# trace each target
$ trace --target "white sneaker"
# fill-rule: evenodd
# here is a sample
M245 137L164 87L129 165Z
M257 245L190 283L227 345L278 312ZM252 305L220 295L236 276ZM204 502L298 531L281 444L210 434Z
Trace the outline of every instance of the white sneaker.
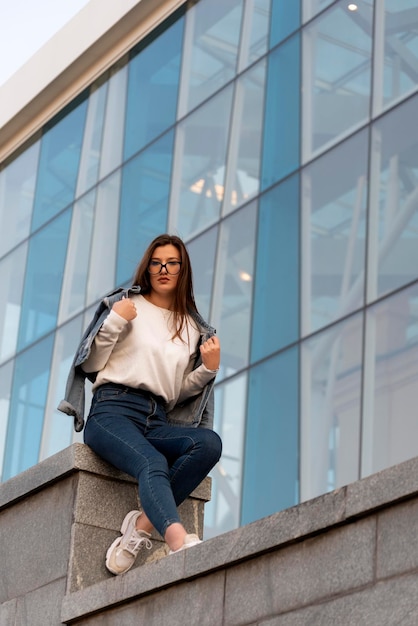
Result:
M187 534L184 539L183 545L178 549L173 551L171 550L170 549L169 554L174 554L189 548L198 544L202 542L196 534Z
M133 565L140 549L145 546L148 550L152 548L152 543L150 540L151 535L147 532L142 530L135 530L136 522L141 513L140 511L132 511L125 516L121 528L122 536L117 538L111 545L107 551L106 556L106 566L109 571L115 575L127 572Z

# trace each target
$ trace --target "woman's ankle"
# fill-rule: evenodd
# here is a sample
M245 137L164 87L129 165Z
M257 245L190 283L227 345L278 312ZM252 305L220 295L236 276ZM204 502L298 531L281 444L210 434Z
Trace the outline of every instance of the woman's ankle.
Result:
M135 528L137 531L141 530L147 532L147 533L151 533L153 529L153 525L152 524L144 512L143 511L139 517L138 517Z
M186 537L187 533L185 529L181 523L172 523L167 529L164 538L171 551L175 551L182 547L184 542L184 538Z

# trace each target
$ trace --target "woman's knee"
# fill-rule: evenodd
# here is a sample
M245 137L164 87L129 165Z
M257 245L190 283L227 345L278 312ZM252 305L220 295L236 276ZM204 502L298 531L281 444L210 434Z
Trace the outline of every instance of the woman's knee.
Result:
M203 429L199 429L203 439L203 444L206 454L210 455L213 460L214 464L217 463L221 456L222 450L222 441L219 435L215 431L208 429Z

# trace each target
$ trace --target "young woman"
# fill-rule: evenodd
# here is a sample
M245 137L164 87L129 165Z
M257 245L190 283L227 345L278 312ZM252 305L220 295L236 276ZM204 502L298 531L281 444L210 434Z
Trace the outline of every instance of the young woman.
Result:
M84 432L84 440L99 456L138 480L142 511L132 511L127 514L121 526L122 535L113 542L106 554L106 567L114 574L124 573L131 568L140 549L151 547L150 534L154 526L174 553L201 542L197 535L187 533L179 518L177 507L204 479L220 458L222 445L219 436L212 430L213 384L220 361L220 345L213 329L200 317L194 300L190 260L184 244L178 237L165 234L154 239L146 251L137 269L132 290L121 291L94 337L88 357L80 366L85 374L94 379L92 404Z

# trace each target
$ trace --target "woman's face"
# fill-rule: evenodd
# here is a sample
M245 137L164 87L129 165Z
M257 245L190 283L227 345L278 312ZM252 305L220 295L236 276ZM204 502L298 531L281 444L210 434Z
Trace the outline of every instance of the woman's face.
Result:
M181 270L181 265L177 265L181 260L180 253L176 247L171 244L166 245L156 247L150 260L149 268L149 274L151 286L151 290L161 296L170 296L174 295L177 285L179 274L172 273ZM158 264L164 265L168 263L168 267L162 267Z

